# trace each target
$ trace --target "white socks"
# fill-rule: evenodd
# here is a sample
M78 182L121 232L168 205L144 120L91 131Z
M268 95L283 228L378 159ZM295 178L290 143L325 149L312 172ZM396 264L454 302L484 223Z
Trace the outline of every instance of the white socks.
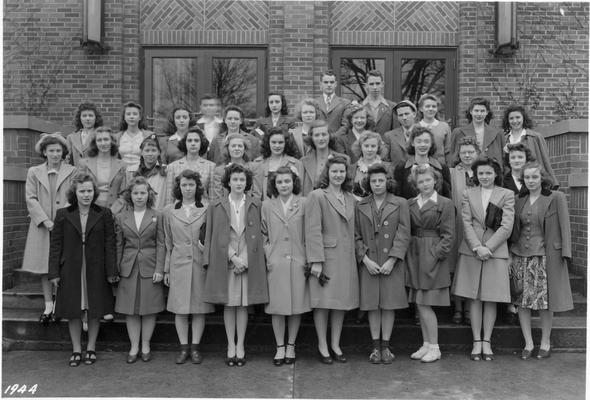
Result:
M51 301L47 302L45 302L45 309L43 313L46 314L51 314L53 311L53 302Z

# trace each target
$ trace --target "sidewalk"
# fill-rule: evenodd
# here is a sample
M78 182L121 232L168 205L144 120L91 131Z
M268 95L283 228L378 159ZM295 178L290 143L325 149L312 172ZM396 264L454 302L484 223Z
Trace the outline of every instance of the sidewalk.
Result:
M174 365L175 352L153 352L153 360L146 364L140 360L134 365L125 364L126 352L98 352L98 362L92 366L81 365L75 369L66 365L70 352L58 351L3 351L2 382L3 391L7 386L17 383L26 386L39 385L35 397L230 397L283 398L379 398L412 399L535 399L584 399L586 353L553 353L550 359L522 361L512 354L498 353L494 362L471 362L467 354L444 353L441 361L431 364L423 364L409 359L409 353L400 352L392 365L372 365L367 360L367 355L359 353L347 354L349 362L345 364L322 365L311 353L298 354L298 361L292 366L274 367L271 362L272 354L248 354L248 363L242 368L225 366L222 354L206 352L202 365Z

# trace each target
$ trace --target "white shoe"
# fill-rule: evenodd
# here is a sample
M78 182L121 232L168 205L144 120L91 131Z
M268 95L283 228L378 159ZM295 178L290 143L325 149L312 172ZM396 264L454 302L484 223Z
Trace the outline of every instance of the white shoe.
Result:
M421 362L425 363L429 363L434 362L440 359L441 359L441 353L439 348L430 348L426 354L421 358Z
M416 360L420 360L429 352L429 348L430 349L428 345L423 345L421 348L412 354L411 354L410 358Z

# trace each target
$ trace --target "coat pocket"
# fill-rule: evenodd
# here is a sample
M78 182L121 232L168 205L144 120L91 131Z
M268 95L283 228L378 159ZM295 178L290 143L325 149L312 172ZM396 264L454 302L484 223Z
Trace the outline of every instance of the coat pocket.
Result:
M560 242L554 242L553 244L555 249L562 249L562 243Z
M326 248L331 248L336 247L337 243L337 237L332 235L325 235L323 238L323 246Z

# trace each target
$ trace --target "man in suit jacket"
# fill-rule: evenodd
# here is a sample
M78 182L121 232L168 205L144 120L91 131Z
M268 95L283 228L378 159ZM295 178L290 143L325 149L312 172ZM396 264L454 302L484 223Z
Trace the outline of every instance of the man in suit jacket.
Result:
M401 126L393 130L387 132L383 135L383 139L388 149L388 159L394 166L401 162L405 162L408 157L407 148L410 136L411 129L415 122L417 108L410 100L403 100L393 107L392 111L396 113Z
M368 71L367 80L365 85L368 95L363 101L362 104L366 109L375 122L375 131L379 133L383 136L385 132L389 131L393 129L393 112L392 110L395 105L395 103L383 97L384 81L384 77L381 71L376 70Z
M336 135L343 134L348 126L348 122L345 116L345 112L351 101L335 95L335 89L337 85L336 77L332 70L329 70L321 74L320 81L320 86L322 93L321 97L315 98L318 104L321 112L317 119L325 119L328 123L328 129L331 134Z

